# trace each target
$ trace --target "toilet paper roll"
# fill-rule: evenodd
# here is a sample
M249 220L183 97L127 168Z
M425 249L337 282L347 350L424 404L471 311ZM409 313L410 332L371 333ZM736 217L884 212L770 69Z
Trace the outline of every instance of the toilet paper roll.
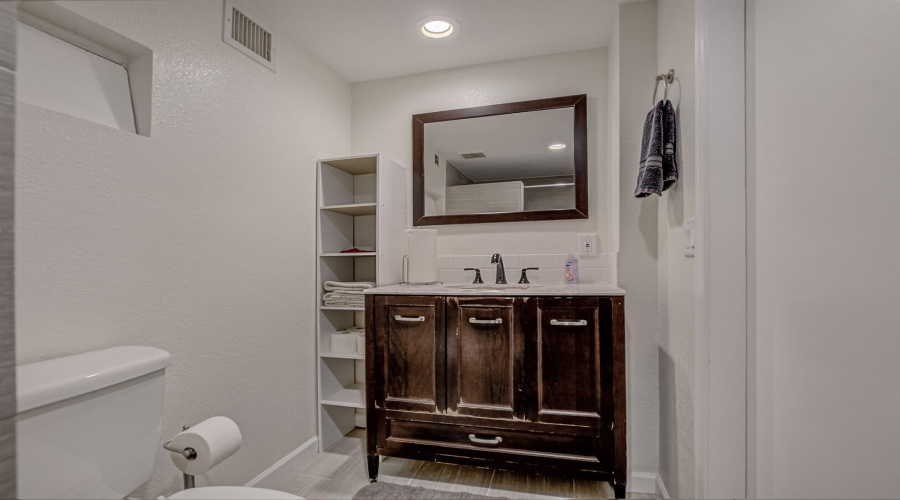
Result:
M240 430L235 422L225 416L214 416L178 434L171 440L170 447L181 449L192 448L196 451L197 459L189 460L182 455L174 452L169 453L175 465L186 474L195 475L202 474L231 456L238 451L241 445L242 438Z
M412 283L424 283L437 281L437 230L429 229L412 229L407 231L409 264L408 281Z

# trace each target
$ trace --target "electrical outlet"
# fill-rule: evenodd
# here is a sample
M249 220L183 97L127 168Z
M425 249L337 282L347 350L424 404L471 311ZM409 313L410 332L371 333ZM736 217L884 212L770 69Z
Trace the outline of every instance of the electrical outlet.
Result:
M597 245L597 237L595 233L578 234L578 254L584 256L593 256L597 254L596 243Z

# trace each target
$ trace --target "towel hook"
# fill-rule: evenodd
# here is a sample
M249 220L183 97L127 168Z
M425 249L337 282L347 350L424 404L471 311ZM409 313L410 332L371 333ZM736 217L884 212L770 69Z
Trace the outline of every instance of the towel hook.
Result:
M664 81L664 96L663 101L667 100L669 85L673 83L675 75L674 69L670 69L668 73L664 74L657 75L655 79L655 85L653 95L653 100L652 104L655 106L658 101L657 101L656 97L660 81Z

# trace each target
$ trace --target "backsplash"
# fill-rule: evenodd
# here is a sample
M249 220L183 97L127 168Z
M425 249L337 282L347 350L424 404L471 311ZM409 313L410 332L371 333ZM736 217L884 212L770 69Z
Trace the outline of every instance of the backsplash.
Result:
M564 266L568 254L528 254L516 255L503 255L507 281L515 284L520 278L521 269L527 267L536 267L540 270L528 272L529 281L533 283L562 283L564 279ZM490 263L491 255L450 255L437 257L438 279L446 283L472 283L475 272L462 270L465 268L480 268L484 283L494 283L496 276L496 265ZM617 253L602 253L592 257L578 256L580 283L602 283L617 284Z

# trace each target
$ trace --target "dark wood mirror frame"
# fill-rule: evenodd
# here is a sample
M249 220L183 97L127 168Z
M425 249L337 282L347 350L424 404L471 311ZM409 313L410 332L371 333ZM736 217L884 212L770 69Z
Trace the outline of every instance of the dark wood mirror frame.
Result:
M587 134L587 95L576 95L468 108L412 115L413 133L413 222L414 226L548 220L583 219L588 218L588 157ZM481 214L472 214L424 216L424 155L425 124L439 122L569 107L574 108L574 149L575 209Z

